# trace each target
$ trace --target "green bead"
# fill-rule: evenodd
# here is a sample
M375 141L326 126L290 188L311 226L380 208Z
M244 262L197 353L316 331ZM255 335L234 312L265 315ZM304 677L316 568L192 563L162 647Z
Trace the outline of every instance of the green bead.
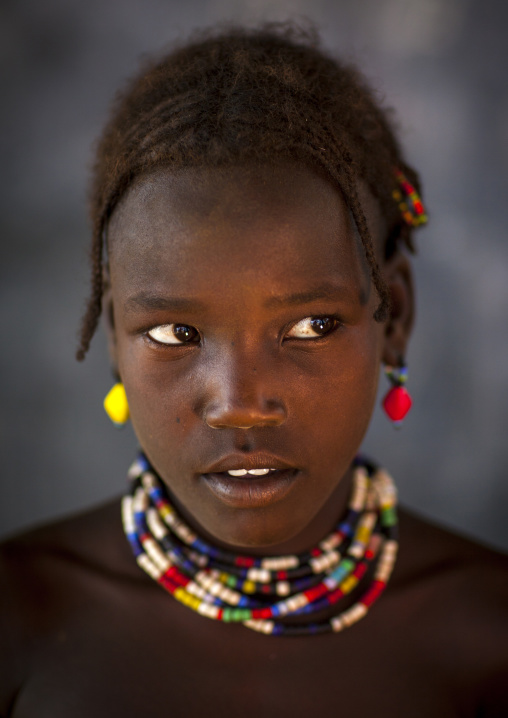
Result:
M236 612L239 621L243 621L250 620L252 616L251 611L248 609L237 609Z
M397 517L396 512L394 507L389 507L381 510L381 522L383 526L388 527L395 526L397 523Z

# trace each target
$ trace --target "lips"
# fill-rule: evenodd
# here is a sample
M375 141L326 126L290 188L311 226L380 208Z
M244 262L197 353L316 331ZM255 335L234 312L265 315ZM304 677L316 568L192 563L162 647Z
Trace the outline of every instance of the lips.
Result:
M221 473L233 470L245 469L247 470L268 468L279 470L295 469L296 467L274 455L269 453L259 452L260 453L240 454L232 454L222 458L222 459L206 468L202 474L215 473Z
M253 508L267 506L285 498L297 481L302 471L273 455L259 453L253 454L229 455L209 467L207 471L200 476L211 493L223 503L236 508ZM236 473L243 469L247 471L265 469L270 469L269 474L255 475L248 473L242 476L233 476L226 472L232 471Z
M225 504L238 508L253 508L267 506L283 499L292 489L300 472L296 469L288 469L284 470L277 470L265 476L257 477L249 475L245 477L233 477L226 473L213 473L203 474L202 477L210 491Z

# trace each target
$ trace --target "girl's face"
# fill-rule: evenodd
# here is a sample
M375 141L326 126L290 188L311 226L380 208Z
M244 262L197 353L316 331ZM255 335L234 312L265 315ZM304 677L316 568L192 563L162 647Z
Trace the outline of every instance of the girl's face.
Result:
M330 530L342 512L349 490L350 466L365 433L375 401L380 363L392 333L372 319L379 299L371 284L363 252L342 198L326 180L297 164L279 166L179 171L160 170L137 181L115 211L108 230L111 286L105 298L113 302L112 342L114 359L127 393L133 425L141 445L189 523L219 543L265 553L303 550ZM366 195L367 216L375 241L381 228L375 202ZM265 475L232 476L229 471L277 469Z

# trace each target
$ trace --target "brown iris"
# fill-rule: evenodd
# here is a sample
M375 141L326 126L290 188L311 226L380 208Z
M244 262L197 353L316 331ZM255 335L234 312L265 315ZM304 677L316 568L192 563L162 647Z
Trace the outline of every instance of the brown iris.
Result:
M188 343L193 342L199 341L199 334L197 330L192 326L186 325L175 324L173 330L174 335L179 341Z
M310 325L313 331L317 334L321 335L325 335L333 329L335 325L335 319L331 317L319 317L311 319Z

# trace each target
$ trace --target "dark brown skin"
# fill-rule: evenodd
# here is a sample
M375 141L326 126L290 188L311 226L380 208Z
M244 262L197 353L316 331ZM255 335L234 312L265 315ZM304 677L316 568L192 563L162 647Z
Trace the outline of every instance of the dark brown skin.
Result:
M304 551L328 533L346 507L351 477L349 466L360 445L373 408L381 362L395 363L405 352L414 312L408 259L398 253L382 266L394 303L390 321L381 325L372 319L377 300L343 200L326 180L297 165L210 171L158 172L136 183L113 215L109 230L111 285L105 296L114 319L110 329L112 360L125 384L137 437L190 524L217 543L257 555ZM119 500L4 544L1 554L0 715L20 718L74 716L296 716L319 715L378 716L508 716L507 558L400 511L400 557L387 591L364 620L339 634L301 638L269 638L238 625L222 624L201 617L172 599L137 567L121 528ZM201 474L230 454L250 458L261 452L272 453L300 472L289 493L278 501L267 495L242 508L214 494ZM174 322L198 329L199 343L157 346L146 336L149 329ZM337 322L325 337L295 336L295 324L308 317L337 317ZM363 191L368 220L381 254L382 226L373 197ZM341 288L331 296L286 303L273 298L313 292L326 285ZM192 300L195 307L165 308L154 296Z

